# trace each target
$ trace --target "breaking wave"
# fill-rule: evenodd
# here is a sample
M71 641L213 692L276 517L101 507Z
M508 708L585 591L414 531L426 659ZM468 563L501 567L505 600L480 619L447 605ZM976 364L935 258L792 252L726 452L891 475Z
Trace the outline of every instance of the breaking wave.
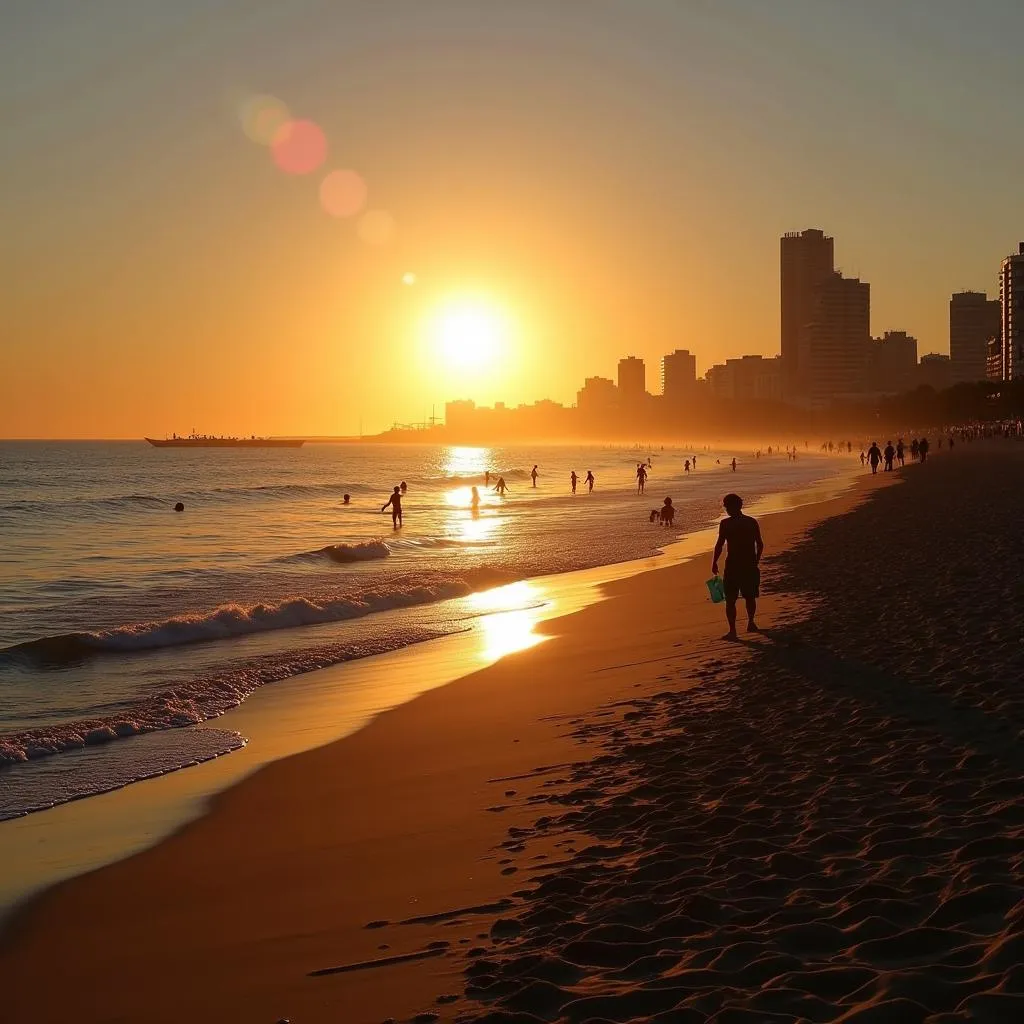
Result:
M317 602L304 598L293 598L277 604L227 604L205 613L188 614L157 621L135 623L95 632L80 632L48 636L0 649L0 661L18 660L47 665L59 665L79 660L90 655L128 653L229 638L257 632L344 621L379 612L465 596L475 587L466 579L460 578L429 585L390 591L371 591L359 596Z
M298 652L277 653L264 656L216 674L190 679L164 691L144 696L109 715L53 724L0 735L0 765L29 761L76 749L98 745L155 731L188 727L219 716L238 705L262 685L343 662L371 656L444 635L442 631L411 628L401 632L358 641L323 644Z
M381 539L351 544L345 543L335 544L293 556L287 556L281 561L320 561L324 559L343 564L381 559L389 557L391 553L391 547Z

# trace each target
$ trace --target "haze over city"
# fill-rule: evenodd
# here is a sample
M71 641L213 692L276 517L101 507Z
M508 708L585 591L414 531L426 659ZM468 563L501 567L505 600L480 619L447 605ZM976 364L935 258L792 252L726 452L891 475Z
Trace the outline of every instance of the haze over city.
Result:
M665 353L684 347L697 355L697 374L732 356L779 353L778 239L815 225L836 238L836 267L871 284L871 331L905 330L918 339L918 352L948 352L948 297L967 288L997 296L999 260L1016 249L1019 227L1008 223L1024 147L999 98L1018 94L1024 9L1010 1L971 7L952 0L740 2L593 2L586 11L527 0L510 6L449 0L377 4L252 2L145 4L119 0L80 7L45 0L8 11L0 47L0 93L8 124L0 144L5 220L0 437L128 437L176 431L353 434L423 419L450 399L516 404L546 397L570 405L586 376L614 376L619 357L635 353L654 371ZM322 131L325 153L281 154L265 144L259 118L276 116L274 104Z

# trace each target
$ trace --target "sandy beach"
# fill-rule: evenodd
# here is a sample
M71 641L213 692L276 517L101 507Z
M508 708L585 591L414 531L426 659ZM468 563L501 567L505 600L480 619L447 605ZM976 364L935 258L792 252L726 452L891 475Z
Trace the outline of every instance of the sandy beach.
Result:
M604 601L541 627L552 639L382 715L351 738L271 764L216 799L211 813L151 850L55 888L31 904L7 929L0 952L1 1020L355 1022L400 1020L745 1022L766 1021L1010 1021L1024 1016L1021 919L1024 825L1018 736L1024 721L1019 685L1024 658L1014 601L1020 580L1023 453L1013 442L968 445L899 474L866 476L849 496L765 517L763 635L722 644L723 614L706 600L707 558L611 583Z

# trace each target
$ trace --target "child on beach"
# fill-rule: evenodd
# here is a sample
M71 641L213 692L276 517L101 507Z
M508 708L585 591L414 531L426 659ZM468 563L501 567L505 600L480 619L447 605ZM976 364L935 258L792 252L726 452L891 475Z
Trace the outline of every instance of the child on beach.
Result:
M765 547L757 520L742 513L743 501L739 495L730 492L722 501L728 516L720 522L719 535L713 555L712 573L717 576L719 571L719 558L727 544L728 550L723 581L729 631L722 639L737 640L736 624L737 600L741 593L744 598L748 617L747 632L760 632L755 620L756 600L759 595L759 562Z

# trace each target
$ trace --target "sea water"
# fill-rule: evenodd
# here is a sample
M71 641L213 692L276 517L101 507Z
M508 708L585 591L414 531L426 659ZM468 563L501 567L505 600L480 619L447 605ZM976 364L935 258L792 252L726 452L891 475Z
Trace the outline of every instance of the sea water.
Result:
M513 580L642 557L717 517L723 491L736 488L749 497L792 490L849 470L844 461L816 456L753 458L743 451L738 472L729 471L733 452L697 450L698 471L685 475L682 464L694 451L608 447L483 448L310 443L299 449L155 449L142 442L4 442L0 452L0 819L106 790L228 752L246 741L234 732L194 727L235 707L258 687L349 659L366 657L472 626L475 613L466 595ZM379 507L402 481L408 484L401 531ZM678 511L672 531L647 521L667 495ZM646 497L636 495L636 465L651 458ZM504 498L483 485L486 473L509 484ZM589 469L597 480L592 495L581 482ZM572 470L582 479L576 495L569 493ZM471 508L472 486L479 489L480 509ZM539 475L535 489L529 475L536 462Z

